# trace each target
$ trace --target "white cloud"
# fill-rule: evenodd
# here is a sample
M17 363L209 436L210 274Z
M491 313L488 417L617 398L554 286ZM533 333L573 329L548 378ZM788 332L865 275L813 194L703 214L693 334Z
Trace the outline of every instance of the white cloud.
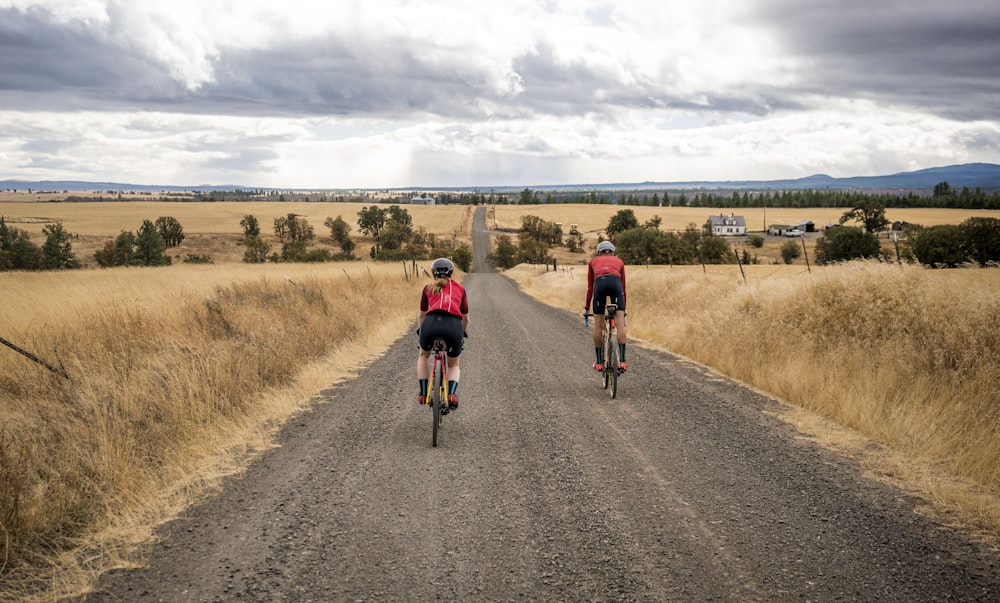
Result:
M283 187L543 184L617 181L788 178L823 172L844 177L970 161L1000 162L1000 114L992 100L1000 89L999 8L985 1L964 3L955 11L925 2L914 4L904 19L854 0L787 4L771 0L640 0L517 0L491 3L456 0L274 1L187 0L136 2L121 0L0 0L0 68L7 86L0 93L0 178L78 178L156 183L223 183Z

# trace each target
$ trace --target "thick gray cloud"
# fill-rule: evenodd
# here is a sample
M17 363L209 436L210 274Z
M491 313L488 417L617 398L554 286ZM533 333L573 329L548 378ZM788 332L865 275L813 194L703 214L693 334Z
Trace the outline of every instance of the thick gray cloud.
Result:
M119 108L123 104L157 101L177 96L184 90L163 67L131 52L105 30L88 27L78 22L58 23L48 11L35 8L25 11L0 8L0 107L27 109Z
M0 176L62 177L85 169L103 179L189 177L208 183L217 176L253 184L299 185L325 174L368 175L365 185L435 185L437 181L546 183L572 181L793 177L818 172L852 176L969 161L1000 161L1000 3L994 0L881 2L854 0L701 0L556 0L474 4L448 0L283 1L144 3L110 0L70 3L46 0L0 0L0 113Z
M125 109L131 106L175 111L256 115L400 115L422 113L461 118L522 115L533 112L560 115L600 112L616 107L681 109L765 114L776 108L797 106L807 96L881 99L960 119L999 118L1000 107L1000 2L938 2L876 3L865 1L792 2L764 0L747 8L749 18L769 32L796 66L793 81L782 89L766 82L743 82L725 89L677 89L671 85L678 74L667 67L651 75L626 73L628 81L614 67L627 71L628 65L597 66L583 57L564 59L543 36L512 60L511 69L520 79L524 90L512 95L498 91L490 80L491 57L469 57L460 46L453 54L428 60L421 55L421 37L381 39L378 31L362 32L350 39L336 34L286 37L265 47L223 48L209 58L215 77L193 88L180 81L165 62L140 51L123 32L129 25L112 9L106 24L64 20L44 9L0 9L0 103L1 107ZM434 31L427 35L446 36L447 32ZM696 61L701 50L690 48ZM612 23L604 11L600 20Z
M921 0L902 2L872 2L868 0L830 0L803 2L768 0L761 3L756 19L780 40L785 54L800 59L799 85L786 91L790 94L805 93L850 97L872 97L958 119L1000 119L1000 3L990 1L948 2Z

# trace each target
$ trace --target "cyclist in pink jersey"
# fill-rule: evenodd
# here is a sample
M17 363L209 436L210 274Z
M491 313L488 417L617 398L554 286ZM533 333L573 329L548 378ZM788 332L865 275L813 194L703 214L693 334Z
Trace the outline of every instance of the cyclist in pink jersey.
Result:
M449 409L456 409L459 405L457 390L460 378L460 357L469 322L469 312L467 295L463 286L451 278L454 270L454 263L446 258L438 258L432 263L431 271L436 281L425 286L421 294L418 331L420 348L417 371L419 384L418 403L427 404L430 370L430 360L431 350L435 339L444 339L447 345L448 403Z
M588 286L584 314L588 313L592 302L594 315L594 329L593 336L596 358L593 369L600 372L604 370L603 346L604 316L607 300L616 305L615 321L619 350L620 370L624 372L628 368L625 360L626 332L624 316L626 305L625 267L623 261L614 254L615 246L609 241L603 241L597 245L597 255L590 260L588 267Z

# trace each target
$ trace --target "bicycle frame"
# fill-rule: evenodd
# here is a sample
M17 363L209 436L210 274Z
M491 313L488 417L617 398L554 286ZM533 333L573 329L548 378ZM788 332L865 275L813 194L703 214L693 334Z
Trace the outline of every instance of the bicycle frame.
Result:
M446 352L448 347L443 339L436 339L432 347L432 363L431 382L428 393L428 402L432 409L433 422L432 429L432 446L437 447L439 433L442 423L442 416L448 414L447 395L448 380L447 373L448 369Z
M604 368L602 375L604 388L608 390L611 398L616 398L617 394L618 377L621 374L615 315L618 310L617 304L607 304L605 308L602 347L604 351ZM589 325L588 317L593 314L585 314L585 324Z

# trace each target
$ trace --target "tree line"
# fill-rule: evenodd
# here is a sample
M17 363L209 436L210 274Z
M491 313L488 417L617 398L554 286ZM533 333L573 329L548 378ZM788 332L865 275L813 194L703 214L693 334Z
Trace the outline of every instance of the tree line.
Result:
M693 264L758 263L746 248L739 257L726 238L713 235L708 221L700 227L693 222L680 232L660 231L661 220L657 215L641 225L632 209L622 209L612 216L597 241L610 240L615 244L617 255L627 264ZM919 263L931 267L955 267L967 265L1000 266L1000 218L972 217L957 225L924 226L907 224L902 232L902 243L897 240L896 260ZM816 263L822 265L860 259L893 261L891 255L884 252L878 237L890 225L885 216L886 207L877 200L870 198L844 212L836 226L828 228L816 241ZM552 263L551 250L553 246L565 246L569 252L587 252L581 234L572 232L565 239L560 225L532 215L523 216L516 243L509 235L499 235L489 258L494 266L504 270L520 263ZM783 261L788 264L801 255L800 240L784 242L780 250ZM751 247L761 248L766 240L758 233L747 238Z
M262 234L261 225L256 215L247 214L240 221L244 251L243 261L249 263L278 262L321 262L359 259L354 255L356 244L350 235L352 228L341 215L324 221L330 241L340 249L335 253L324 247L311 247L316 238L315 229L304 216L290 213L273 221L273 234L280 247L275 250ZM448 238L429 233L423 228L414 228L412 218L407 210L397 205L386 207L371 205L358 211L357 222L360 232L373 240L370 256L379 261L425 260L443 256L451 257L460 269L467 271L471 268L472 250L468 243L458 241L456 235ZM172 263L166 250L179 246L185 239L183 227L175 217L162 216L153 221L145 219L136 231L123 231L94 254L95 260L100 267L125 266L158 266ZM31 242L28 232L7 225L0 215L0 271L19 270L54 270L80 268L81 264L72 248L72 236L60 222L44 226L45 243L40 247ZM212 261L210 257L189 254L184 262L207 263Z

